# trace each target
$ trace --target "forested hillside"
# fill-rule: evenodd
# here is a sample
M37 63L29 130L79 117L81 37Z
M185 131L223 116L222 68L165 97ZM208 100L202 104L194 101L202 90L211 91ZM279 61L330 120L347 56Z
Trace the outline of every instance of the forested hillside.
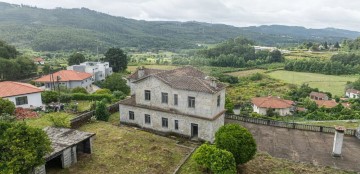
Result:
M240 28L227 25L195 22L176 22L146 21L129 19L121 17L116 17L84 8L80 9L67 9L59 8L49 10L26 6L14 5L0 2L0 38L20 48L31 48L38 51L79 50L86 50L95 51L97 46L103 51L112 46L127 47L134 47L144 50L159 49L172 50L193 48L197 48L199 44L205 44L218 43L228 39L243 36L252 40L261 45L270 45L274 46L288 44L293 44L306 41L340 41L347 38L353 39L360 35L359 32L354 32L345 30L329 29L312 30L301 27L273 26L248 27Z

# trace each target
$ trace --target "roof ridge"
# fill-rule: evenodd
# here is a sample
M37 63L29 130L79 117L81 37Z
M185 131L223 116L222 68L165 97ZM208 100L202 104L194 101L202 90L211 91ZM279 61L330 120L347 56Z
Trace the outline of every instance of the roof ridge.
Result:
M10 81L4 81L6 82L15 83L22 86L35 89L41 89L37 87L30 84L20 82Z

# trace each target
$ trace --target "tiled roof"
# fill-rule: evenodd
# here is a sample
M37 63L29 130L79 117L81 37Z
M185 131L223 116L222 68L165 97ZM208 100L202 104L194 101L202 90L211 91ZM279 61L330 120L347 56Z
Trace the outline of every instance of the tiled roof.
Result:
M270 96L266 97L263 97L253 98L252 97L251 102L258 107L263 108L271 108L275 109L290 108L294 103L293 101L289 100L285 100L278 97Z
M89 78L93 76L89 73L82 72L78 72L73 70L63 70L53 73L54 81L56 81L57 76L60 76L62 78L58 81L62 82L73 81L81 81L88 78ZM48 75L47 75L35 80L35 82L51 82L50 78L50 74Z
M219 91L220 91L226 87L226 85L222 83L216 82L216 87L212 86L211 84L212 82L211 77L209 77L204 73L190 66L186 66L186 67L179 68L177 69L160 72L148 75L133 82L136 83L147 78L148 77L154 77L160 80L171 87L175 89L187 90L194 91L210 93L215 93Z
M44 61L44 59L40 57L39 57L32 59L36 62L40 62Z
M327 94L318 92L312 92L311 91L310 96L312 96L320 98L324 98L328 97Z
M338 103L336 101L332 100L314 100L318 106L319 107L332 108L338 105Z
M143 76L141 78L144 78L149 76L150 75L162 72L169 71L167 70L151 69L147 68L143 68L144 72ZM133 74L129 75L127 78L132 80L136 80L141 79L139 78L138 77L138 71L140 70L136 70Z
M349 93L360 94L360 91L355 89L347 89L346 92Z
M226 112L226 110L224 110L215 115L214 115L211 117L210 118L196 115L187 114L179 111L179 110L171 108L169 109L161 108L153 106L137 104L135 95L132 95L130 98L123 100L118 103L121 105L125 105L130 106L137 107L145 109L153 110L157 111L164 112L172 114L176 114L190 117L207 120L214 120L216 119Z
M20 95L33 93L37 93L42 91L41 89L34 86L30 84L17 82L9 81L3 81L5 82L0 82L0 97L4 97L15 96Z

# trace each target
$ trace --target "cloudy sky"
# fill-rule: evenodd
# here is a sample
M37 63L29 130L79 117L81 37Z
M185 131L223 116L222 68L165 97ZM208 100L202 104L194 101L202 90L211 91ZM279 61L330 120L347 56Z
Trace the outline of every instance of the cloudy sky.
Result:
M23 4L45 8L53 8L57 7L70 8L77 8L84 7L112 15L136 19L151 20L193 21L228 24L236 26L246 26L276 24L290 25L295 26L304 26L310 28L319 28L332 27L360 31L360 0L300 0L296 1L290 0L0 0L0 1L18 4Z

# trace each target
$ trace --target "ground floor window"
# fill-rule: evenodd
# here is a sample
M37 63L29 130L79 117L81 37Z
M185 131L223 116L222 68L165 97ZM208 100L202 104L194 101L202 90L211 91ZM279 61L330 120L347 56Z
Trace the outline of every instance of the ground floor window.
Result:
M168 128L168 118L162 118L162 127L167 128Z
M24 97L16 97L16 105L23 105L28 104L28 101L27 96L22 96Z
M180 121L176 120L174 122L174 129L177 130L179 129L179 122Z
M129 118L130 120L134 120L134 112L133 111L129 111Z
M146 114L145 115L145 124L151 124L151 119L150 115Z

